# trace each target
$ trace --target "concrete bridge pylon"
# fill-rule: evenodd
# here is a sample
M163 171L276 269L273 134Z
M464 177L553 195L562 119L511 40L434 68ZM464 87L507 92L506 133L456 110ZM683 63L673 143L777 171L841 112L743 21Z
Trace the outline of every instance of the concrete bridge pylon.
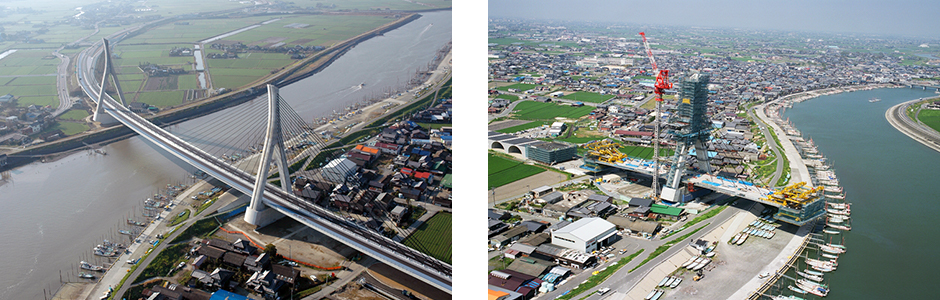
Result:
M266 134L254 188L251 197L250 204L245 213L244 220L248 223L260 228L270 224L284 217L284 215L274 209L265 206L263 199L264 188L270 169L270 164L273 157L277 167L281 188L291 194L288 165L285 152L283 135L281 127L280 106L280 99L277 86L267 84L269 110Z
M108 40L103 38L103 45L104 69L102 73L102 77L99 88L99 98L103 97L109 78L117 93L117 96L123 106L127 107L127 104L118 80L115 74L112 59L111 49ZM97 104L93 116L93 121L106 125L118 123L118 120L107 113L105 108L101 99L96 99Z

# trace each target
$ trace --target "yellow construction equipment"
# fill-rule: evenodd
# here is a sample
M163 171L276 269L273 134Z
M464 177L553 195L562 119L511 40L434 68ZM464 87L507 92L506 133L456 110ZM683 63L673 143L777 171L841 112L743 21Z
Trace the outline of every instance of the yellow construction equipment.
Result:
M823 187L810 188L806 186L806 182L800 182L784 187L775 191L763 199L766 201L776 203L782 206L795 209L802 209L803 205L813 201L819 197L823 191Z
M582 147L589 150L588 155L589 158L593 158L599 161L610 163L622 163L628 156L619 151L620 144L616 142L606 139L603 140L594 141L584 144Z

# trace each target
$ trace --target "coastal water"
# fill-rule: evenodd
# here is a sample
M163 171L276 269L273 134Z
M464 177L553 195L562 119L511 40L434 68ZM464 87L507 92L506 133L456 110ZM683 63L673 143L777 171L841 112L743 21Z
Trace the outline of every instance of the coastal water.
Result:
M60 272L63 280L79 281L75 277L79 271L77 265L80 260L96 260L90 253L92 248L104 238L128 242L117 230L126 217L141 216L142 200L169 183L186 182L192 169L137 137L103 146L106 156L80 152L51 163L34 163L12 171L12 181L0 186L0 237L6 246L0 249L0 299L44 299L43 289L49 294L60 286ZM306 120L328 115L334 110L340 111L347 106L406 83L417 69L425 69L437 50L451 40L451 11L429 13L397 29L359 44L318 74L281 89L281 96ZM171 131L198 134L198 130L211 120L231 112L227 110L211 115L174 125Z
M847 252L839 258L838 270L825 276L831 288L827 299L923 299L934 298L931 288L940 262L935 255L940 243L940 227L935 225L940 208L937 190L933 190L940 167L940 153L918 143L893 128L884 117L885 111L895 104L923 97L937 96L929 90L899 88L895 89L881 89L823 96L793 105L784 115L807 138L812 138L822 154L828 157L845 191L846 201L852 203L852 230L844 234ZM881 98L880 102L869 103L870 98Z

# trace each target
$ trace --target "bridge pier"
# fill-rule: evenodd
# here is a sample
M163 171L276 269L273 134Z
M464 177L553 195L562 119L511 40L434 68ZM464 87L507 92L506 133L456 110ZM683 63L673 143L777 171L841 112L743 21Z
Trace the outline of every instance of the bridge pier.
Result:
M111 60L111 53L108 40L103 38L103 54L105 58L103 74L98 94L100 98L104 97L105 93L105 88L109 78L111 80L117 93L118 98L123 106L127 105L121 88L117 79L116 79ZM104 107L104 105L100 99L97 99L97 104L93 116L93 121L101 123L103 125L116 124L120 122L110 114Z
M284 217L280 212L266 206L263 202L263 194L269 171L272 156L276 157L275 161L277 166L282 190L292 194L290 186L289 171L287 163L281 126L278 88L271 84L267 85L268 91L269 113L266 135L260 163L250 204L246 211L244 219L247 223L257 226L258 228L266 226Z

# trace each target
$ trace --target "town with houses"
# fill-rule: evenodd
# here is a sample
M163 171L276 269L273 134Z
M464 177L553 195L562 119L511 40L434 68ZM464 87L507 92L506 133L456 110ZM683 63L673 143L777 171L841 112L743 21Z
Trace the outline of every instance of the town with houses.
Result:
M940 79L940 57L915 54L940 45L915 39L890 39L882 37L753 30L635 26L581 22L549 22L491 19L488 32L489 134L488 291L491 299L622 299L618 296L592 297L591 293L605 295L613 286L598 285L606 278L623 278L624 288L647 280L618 267L625 264L639 268L676 242L703 256L714 247L715 240L684 240L695 223L714 221L724 208L757 209L754 214L763 218L771 211L738 198L691 186L690 182L685 198L677 202L660 202L651 190L651 177L593 163L585 158L612 155L627 161L652 161L656 118L671 119L688 99L676 99L690 74L706 74L708 135L706 145L710 175L764 187L784 185L788 176L773 175L778 155L769 149L778 137L768 135L751 110L753 106L803 92L821 90L831 93L847 90L889 87L935 89ZM676 87L663 90L660 112L654 94L657 77L649 58L654 56L659 70L667 70ZM660 148L661 161L674 156L677 142L664 128ZM689 152L690 169L701 171L697 164L691 167L699 156ZM662 283L645 298L660 298ZM646 31L650 52L646 51L640 31ZM707 275L696 269L695 282ZM666 243L674 234L686 235ZM714 270L714 264L700 270Z

